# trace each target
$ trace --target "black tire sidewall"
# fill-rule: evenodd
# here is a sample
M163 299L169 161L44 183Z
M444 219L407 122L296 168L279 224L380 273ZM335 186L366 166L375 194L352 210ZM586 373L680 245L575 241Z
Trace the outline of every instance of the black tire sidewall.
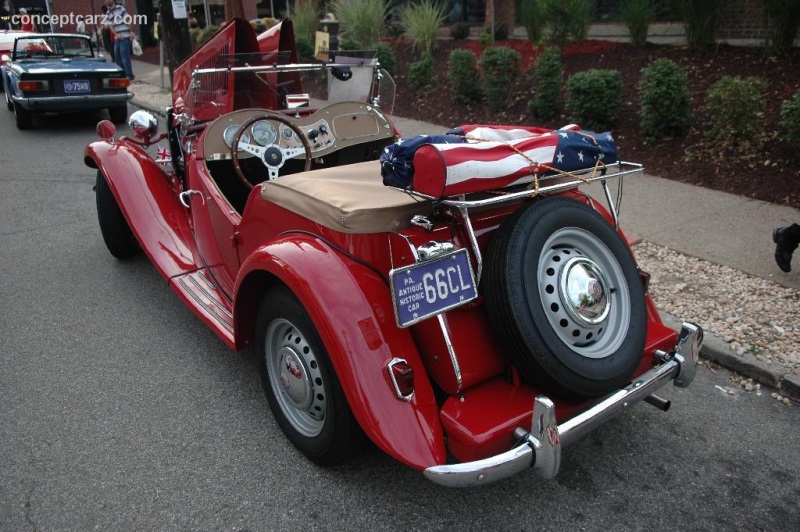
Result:
M309 316L297 298L286 287L275 287L268 292L263 301L257 318L256 329L255 355L263 386L270 408L279 426L290 441L311 460L321 465L332 465L345 460L355 448L355 434L359 429L347 402L323 344ZM269 326L275 319L285 319L299 330L313 350L323 376L323 384L328 400L326 413L322 431L314 437L309 437L299 433L285 416L271 385L266 360L266 334Z
M551 380L574 396L589 397L606 393L626 384L640 362L646 337L647 313L643 287L634 262L626 245L606 220L591 208L575 200L564 198L549 198L533 202L513 222L513 227L507 235L504 253L505 280L510 312L521 341L529 348L523 356L532 356L536 366L545 371ZM544 244L557 231L566 227L573 227L589 232L607 247L616 259L628 288L631 315L624 339L614 352L602 358L588 358L577 353L561 339L551 325L542 303L540 292L543 285L537 274ZM531 376L536 380L541 381L537 376Z
M95 188L98 220L102 236L107 248L112 255L119 259L129 258L137 253L139 249L139 245L120 209L118 204L102 173L98 169Z

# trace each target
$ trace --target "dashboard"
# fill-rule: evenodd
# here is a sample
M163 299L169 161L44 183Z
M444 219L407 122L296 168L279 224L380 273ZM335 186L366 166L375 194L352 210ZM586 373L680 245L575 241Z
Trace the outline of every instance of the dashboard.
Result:
M323 107L305 116L299 117L281 114L291 121L304 136L310 147L312 158L320 157L349 146L394 137L393 128L382 111L366 103L350 102L340 102ZM205 159L211 161L232 159L232 143L237 131L249 120L256 119L241 135L240 142L262 146L276 145L282 148L301 148L303 144L296 131L286 125L269 118L277 112L263 109L242 109L219 117L205 130L203 143ZM238 154L241 159L253 157L250 153L240 150Z

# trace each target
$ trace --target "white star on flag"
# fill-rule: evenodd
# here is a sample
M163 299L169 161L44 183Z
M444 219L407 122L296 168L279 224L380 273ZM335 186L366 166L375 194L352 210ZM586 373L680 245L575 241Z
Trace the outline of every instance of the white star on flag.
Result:
M557 161L560 165L563 161L564 155L560 150L559 153L557 155Z
M584 160L584 155L582 151L581 152L577 152L579 153L577 154L580 161L583 162Z

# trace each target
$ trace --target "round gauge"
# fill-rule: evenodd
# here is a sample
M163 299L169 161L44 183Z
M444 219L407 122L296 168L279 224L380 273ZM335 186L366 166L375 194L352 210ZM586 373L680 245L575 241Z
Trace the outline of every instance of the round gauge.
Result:
M293 131L289 128L287 127L282 130L282 135L284 139L291 139L294 135Z
M274 126L266 120L261 120L252 125L252 129L253 139L258 143L264 146L270 145L275 143L277 139L277 132Z
M226 145L230 148L232 147L233 140L236 133L241 127L239 124L232 124L225 128L223 135L224 141ZM250 135L245 131L240 138L240 142L250 144Z

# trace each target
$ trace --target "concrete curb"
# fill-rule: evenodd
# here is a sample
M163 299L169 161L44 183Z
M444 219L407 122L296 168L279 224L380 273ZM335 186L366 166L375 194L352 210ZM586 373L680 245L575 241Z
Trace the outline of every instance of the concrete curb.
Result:
M740 355L731 349L727 343L717 336L704 332L704 340L700 354L702 358L712 361L729 370L767 386L773 388L796 401L800 401L800 375L794 375L790 373L785 373L784 369L775 367L760 360L750 353ZM661 312L662 318L665 324L676 330L680 329L681 321L673 316Z

